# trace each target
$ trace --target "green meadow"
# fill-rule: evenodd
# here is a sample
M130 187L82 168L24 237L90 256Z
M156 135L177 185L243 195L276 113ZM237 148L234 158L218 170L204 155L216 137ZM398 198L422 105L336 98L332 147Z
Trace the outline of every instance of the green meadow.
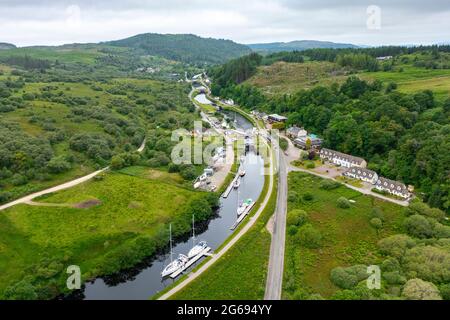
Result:
M307 223L320 232L322 238L321 245L317 248L306 247L298 243L296 236L289 232L289 222L286 240L285 265L282 298L287 299L306 299L313 294L319 294L324 298L329 298L339 289L330 281L330 272L334 267L362 264L370 265L380 263L381 259L376 245L379 240L400 231L404 217L403 207L368 196L363 195L342 185L332 190L326 190L319 187L323 179L304 173L294 172L289 174L289 190L288 212L298 208L307 212ZM370 224L370 213L374 207L380 209L384 216L383 228L377 232ZM348 209L338 208L337 201L342 197L354 201ZM312 199L307 198L306 194L312 195Z
M36 200L39 205L19 205L2 212L0 220L0 297L4 298L6 288L23 279L33 285L38 296L42 298L50 298L64 291L66 275L65 268L70 265L77 265L81 267L83 282L96 276L116 272L123 268L130 267L144 258L151 255L168 241L167 224L173 221L175 234L183 233L185 227L189 228L189 219L184 227L185 213L193 201L203 201L208 194L191 190L183 185L178 174L160 173L152 169L130 168L124 173L108 173L98 178L64 191L48 195ZM137 171L141 177L130 174Z

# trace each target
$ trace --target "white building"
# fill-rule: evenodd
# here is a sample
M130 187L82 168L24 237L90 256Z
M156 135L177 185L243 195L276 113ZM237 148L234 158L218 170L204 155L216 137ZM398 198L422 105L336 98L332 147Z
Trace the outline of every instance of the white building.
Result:
M377 182L376 181L375 187L377 190L387 192L391 194L402 198L407 199L411 197L411 193L408 190L408 189L403 183L380 177Z
M377 173L371 170L364 168L356 167L352 167L343 172L342 175L345 176L371 183L371 184L375 185L379 178Z
M292 139L295 139L305 137L309 134L308 133L304 128L300 128L298 127L294 126L289 128L286 130L286 135Z
M332 150L324 148L320 150L320 159L328 161L336 165L348 168L355 167L366 168L367 164L367 163L364 159Z

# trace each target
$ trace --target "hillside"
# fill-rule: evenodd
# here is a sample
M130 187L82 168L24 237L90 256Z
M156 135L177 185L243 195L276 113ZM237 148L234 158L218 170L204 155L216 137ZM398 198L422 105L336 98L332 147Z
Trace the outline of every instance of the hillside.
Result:
M329 48L337 49L346 48L358 48L358 46L352 44L340 43L336 43L327 41L305 40L298 40L300 41L284 42L265 43L251 44L247 45L253 50L259 52L265 52L269 53L287 51L301 51L310 49Z
M176 34L159 34L147 33L120 40L107 42L106 44L113 46L132 48L138 50L141 54L160 56L171 60L180 61L191 63L204 63L211 64L222 63L226 61L249 53L250 49L246 46L227 40L207 38L202 38L194 35L186 34L174 35Z
M8 43L4 43L0 42L0 50L11 49L15 48L17 47L13 44Z

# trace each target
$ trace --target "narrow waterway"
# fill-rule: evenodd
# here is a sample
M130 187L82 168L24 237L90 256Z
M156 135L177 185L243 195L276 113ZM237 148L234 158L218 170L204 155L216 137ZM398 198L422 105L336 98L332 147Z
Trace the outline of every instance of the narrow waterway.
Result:
M80 293L80 298L95 300L99 299L114 300L125 300L129 299L138 300L146 300L163 289L176 280L170 278L163 280L160 275L161 271L170 261L170 254L165 254L157 257L140 267L128 272L124 272L114 277L100 278L91 283L87 283L82 293ZM196 235L197 241L205 240L214 252L233 232L229 229L237 219L237 211L238 201L250 198L256 202L261 193L264 183L264 176L262 175L263 161L261 157L251 152L245 156L245 160L243 164L246 171L246 175L242 180L239 189L239 200L237 190L233 189L227 199L221 198L220 202L220 206L215 217L206 223L196 227ZM192 238L176 243L173 250L175 258L179 254L186 254L192 246ZM236 128L243 130L247 130L252 128L251 124L247 119L236 113ZM234 112L228 113L229 118L235 118ZM202 261L200 260L189 269L193 268Z

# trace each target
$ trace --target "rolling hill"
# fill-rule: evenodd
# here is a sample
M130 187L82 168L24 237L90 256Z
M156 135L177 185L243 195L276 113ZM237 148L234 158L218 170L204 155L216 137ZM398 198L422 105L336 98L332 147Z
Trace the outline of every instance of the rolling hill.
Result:
M15 48L17 47L13 44L0 42L0 50L11 49Z
M189 34L161 34L147 33L116 41L111 41L104 43L112 46L132 48L136 50L143 55L161 56L167 59L191 63L200 63L211 64L222 63L228 60L250 53L251 49L244 45L238 44L232 41L228 40L208 38L202 38L198 36Z
M265 52L269 53L285 51L300 51L309 49L324 48L331 48L335 49L346 48L358 48L358 46L352 44L340 43L336 43L327 41L307 40L297 40L299 41L285 42L264 43L254 44L249 44L248 47L255 51L260 52Z

